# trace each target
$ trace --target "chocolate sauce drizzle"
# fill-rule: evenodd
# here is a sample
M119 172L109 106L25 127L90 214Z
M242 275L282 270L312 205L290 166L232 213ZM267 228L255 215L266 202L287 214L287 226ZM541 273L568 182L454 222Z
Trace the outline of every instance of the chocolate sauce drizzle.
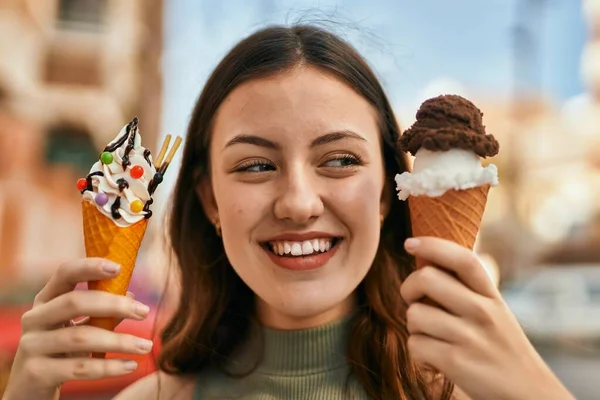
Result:
M93 190L92 181L92 177L95 176L104 176L103 172L99 171L95 171L97 172L93 172L87 175L86 180L87 186L79 193L83 194L86 191L91 191Z
M168 165L169 164L165 162L155 174L153 178L150 182L148 188L149 195L151 196L154 192L160 183L162 183L164 173Z
M122 167L124 171L127 166L131 165L131 161L129 159L129 153L134 149L135 138L137 131L138 118L134 117L130 124L131 124L131 130L130 128L131 133L128 140L128 143L125 149L124 153L122 157Z
M135 119L132 121L127 125L125 134L119 138L113 144L109 144L109 145L105 147L104 152L113 152L122 145L126 141L129 136L131 128L133 124L133 122L137 120L137 118L133 118Z
M125 188L129 188L129 182L123 178L121 178L116 181L116 182L120 191L122 192Z
M149 219L152 215L152 210L151 212L150 207L153 203L153 199L151 198L146 202L144 206L143 211L146 212L145 219Z
M150 167L151 166L152 168L152 163L149 157L151 155L151 151L148 149L146 149L143 154L144 159L146 160Z
M121 215L119 211L118 211L120 207L121 199L120 197L116 197L116 199L114 203L113 203L111 207L111 211L112 217L116 220L121 218Z

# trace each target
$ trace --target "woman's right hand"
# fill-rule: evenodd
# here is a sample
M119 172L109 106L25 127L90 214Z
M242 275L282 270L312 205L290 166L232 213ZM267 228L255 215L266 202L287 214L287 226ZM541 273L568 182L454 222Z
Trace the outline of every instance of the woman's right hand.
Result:
M77 283L112 278L118 275L120 267L112 262L101 258L88 258L62 264L35 298L32 309L22 316L22 334L3 399L8 400L35 399L41 400L58 398L61 384L70 380L85 380L119 376L130 373L138 367L134 361L119 359L99 359L89 357L92 352L112 352L130 354L148 354L153 346L151 341L126 334L114 332L86 325L87 319L74 323L73 319L83 316L104 317L113 317L119 320L126 319L143 320L148 314L149 308L127 296L121 296L93 290L74 290Z

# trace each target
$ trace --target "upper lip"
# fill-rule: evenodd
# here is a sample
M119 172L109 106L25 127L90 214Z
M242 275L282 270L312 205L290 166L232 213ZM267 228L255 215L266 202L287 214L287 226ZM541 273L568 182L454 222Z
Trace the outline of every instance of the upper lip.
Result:
M341 237L326 232L310 231L312 232L298 233L284 233L266 240L267 242L278 241L302 241L315 239L328 238L332 238Z

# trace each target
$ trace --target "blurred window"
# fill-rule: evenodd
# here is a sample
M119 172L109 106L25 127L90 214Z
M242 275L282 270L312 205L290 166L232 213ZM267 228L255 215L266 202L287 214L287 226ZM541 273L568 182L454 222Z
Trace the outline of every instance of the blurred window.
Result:
M66 49L58 45L50 46L46 55L44 75L45 82L52 84L70 85L94 87L102 85L102 77L101 62L99 53L92 48L82 50Z
M50 128L46 136L45 157L47 163L51 165L62 164L70 165L79 175L84 176L88 174L90 166L98 159L98 151L95 146L89 133L83 129L69 125L57 125Z
M60 29L71 30L96 31L102 30L105 22L106 0L60 0L58 12L58 25Z
M588 287L588 292L591 303L600 305L600 286L595 286L591 285L589 286Z

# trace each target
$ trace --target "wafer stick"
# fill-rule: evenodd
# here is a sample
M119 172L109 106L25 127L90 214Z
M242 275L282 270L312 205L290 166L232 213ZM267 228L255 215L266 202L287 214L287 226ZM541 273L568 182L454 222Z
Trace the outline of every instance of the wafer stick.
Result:
M168 155L164 163L168 166L171 162L182 141L182 138L178 136L177 136L175 140L175 142Z
M155 161L155 169L159 169L162 163L162 161L165 155L171 140L171 136L172 135L168 134L163 142L162 146L156 160Z

